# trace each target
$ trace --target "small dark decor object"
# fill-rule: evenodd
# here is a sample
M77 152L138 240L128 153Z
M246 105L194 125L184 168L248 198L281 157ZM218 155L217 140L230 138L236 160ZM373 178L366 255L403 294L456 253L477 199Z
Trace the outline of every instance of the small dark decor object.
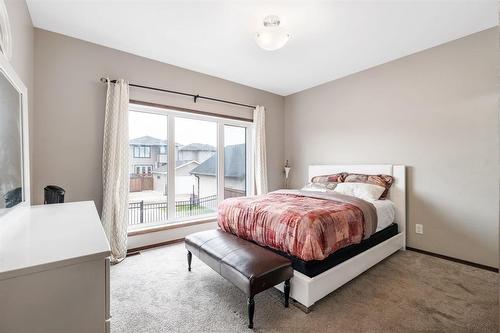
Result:
M44 188L44 204L64 203L65 190L63 188L53 185L49 185Z

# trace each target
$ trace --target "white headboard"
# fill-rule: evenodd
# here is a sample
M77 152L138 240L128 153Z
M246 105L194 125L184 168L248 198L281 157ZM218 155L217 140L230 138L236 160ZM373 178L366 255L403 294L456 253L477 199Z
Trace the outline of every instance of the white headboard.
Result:
M399 232L406 233L406 191L405 166L401 165L309 165L308 182L315 176L333 174L343 172L364 174L373 175L382 174L394 176L394 181L389 191L388 196L389 199L394 202L396 209L396 214L395 221L398 225Z

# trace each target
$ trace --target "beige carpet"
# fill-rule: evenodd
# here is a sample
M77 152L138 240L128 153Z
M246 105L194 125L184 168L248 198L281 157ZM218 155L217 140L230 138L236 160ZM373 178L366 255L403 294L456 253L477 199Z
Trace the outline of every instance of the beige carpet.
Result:
M469 332L498 332L498 295L497 282L498 274L409 251L400 251L382 262L317 303L310 314L306 314L294 306L286 309L282 306L281 294L273 288L256 296L255 331L262 332ZM184 244L179 244L145 251L140 255L129 257L123 262L111 268L111 290L112 332L252 332L247 328L246 299L241 292L193 256L193 272L187 272Z

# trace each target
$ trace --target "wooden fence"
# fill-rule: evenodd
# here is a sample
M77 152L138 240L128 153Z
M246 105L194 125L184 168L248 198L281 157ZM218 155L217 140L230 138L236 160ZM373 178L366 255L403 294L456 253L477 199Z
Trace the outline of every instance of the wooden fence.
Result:
M149 190L153 190L153 185L154 183L153 176L149 175L131 175L130 178L130 192L139 192Z

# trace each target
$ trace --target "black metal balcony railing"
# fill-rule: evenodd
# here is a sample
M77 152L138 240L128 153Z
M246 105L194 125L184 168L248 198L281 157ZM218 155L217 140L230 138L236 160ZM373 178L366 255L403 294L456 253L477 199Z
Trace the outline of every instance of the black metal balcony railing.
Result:
M132 225L161 222L168 220L168 202L148 202L140 201L138 202L129 202L129 219L128 224ZM217 195L200 198L190 198L189 200L179 201L175 201L176 213L176 218L183 218L193 216L208 214L215 212L217 207Z

